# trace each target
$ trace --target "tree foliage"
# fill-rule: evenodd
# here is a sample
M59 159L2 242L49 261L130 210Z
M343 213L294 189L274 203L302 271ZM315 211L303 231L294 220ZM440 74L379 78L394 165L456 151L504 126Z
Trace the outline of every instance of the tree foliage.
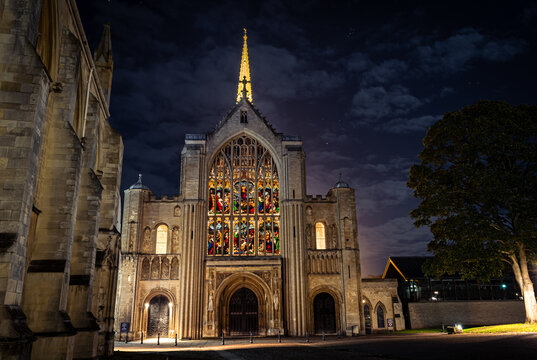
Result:
M506 264L513 265L513 256L520 260L520 249L524 249L527 259L535 259L537 254L537 107L523 105L512 107L508 103L497 101L481 101L461 110L447 113L429 129L423 141L424 148L419 155L421 163L411 167L408 185L421 202L411 214L416 226L429 226L435 238L427 245L435 256L425 269L429 274L438 275L457 272L467 278L487 278L501 276Z

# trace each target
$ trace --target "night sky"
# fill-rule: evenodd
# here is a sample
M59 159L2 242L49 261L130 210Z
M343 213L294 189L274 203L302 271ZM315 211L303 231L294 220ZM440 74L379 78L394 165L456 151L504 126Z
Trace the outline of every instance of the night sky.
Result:
M512 104L537 104L537 1L481 2L335 1L140 1L95 0L77 1L90 47L94 51L99 41L103 23L110 21L115 66L111 103L111 125L122 134L125 145L122 190L136 182L138 172L143 173L143 180L157 195L178 193L181 151L186 133L207 133L235 104L242 43L243 27L247 27L254 104L279 133L302 136L307 159L307 184L309 195L325 194L337 182L339 173L356 191L362 270L364 276L381 274L389 256L427 255L426 245L431 236L427 228L415 229L408 214L417 204L406 184L409 167L416 162L427 128L446 111L452 111L482 99L505 100Z

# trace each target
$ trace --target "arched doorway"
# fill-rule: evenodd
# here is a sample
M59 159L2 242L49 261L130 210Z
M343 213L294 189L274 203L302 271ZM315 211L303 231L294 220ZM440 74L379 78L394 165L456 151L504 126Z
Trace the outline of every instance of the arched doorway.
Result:
M229 331L230 335L241 335L256 334L258 333L258 301L256 296L253 291L245 287L242 287L235 292L231 297L229 303Z
M335 303L333 297L329 294L324 292L317 295L314 300L314 313L315 333L322 333L324 329L324 333L334 333L336 329Z
M159 295L152 298L149 304L148 315L148 319L147 336L149 337L156 336L160 333L161 336L168 337L170 312L169 302L168 298L162 295Z

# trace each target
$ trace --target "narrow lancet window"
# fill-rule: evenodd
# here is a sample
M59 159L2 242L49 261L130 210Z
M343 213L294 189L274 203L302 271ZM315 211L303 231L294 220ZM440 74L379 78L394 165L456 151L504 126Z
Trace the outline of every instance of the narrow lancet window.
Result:
M316 249L320 250L324 250L326 249L326 245L325 228L324 224L320 222L316 223Z
M160 225L157 227L156 248L155 253L158 254L166 254L167 252L168 229L166 225Z

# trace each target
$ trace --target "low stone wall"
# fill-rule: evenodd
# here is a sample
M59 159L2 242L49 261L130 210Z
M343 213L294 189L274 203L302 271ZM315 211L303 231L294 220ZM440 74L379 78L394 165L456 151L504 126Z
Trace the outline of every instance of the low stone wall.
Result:
M448 301L436 302L408 303L408 309L410 318L411 328L415 329L435 327L439 327L443 324L450 325L460 322L463 326L468 325L489 325L525 322L525 310L523 301L511 300L504 301Z

